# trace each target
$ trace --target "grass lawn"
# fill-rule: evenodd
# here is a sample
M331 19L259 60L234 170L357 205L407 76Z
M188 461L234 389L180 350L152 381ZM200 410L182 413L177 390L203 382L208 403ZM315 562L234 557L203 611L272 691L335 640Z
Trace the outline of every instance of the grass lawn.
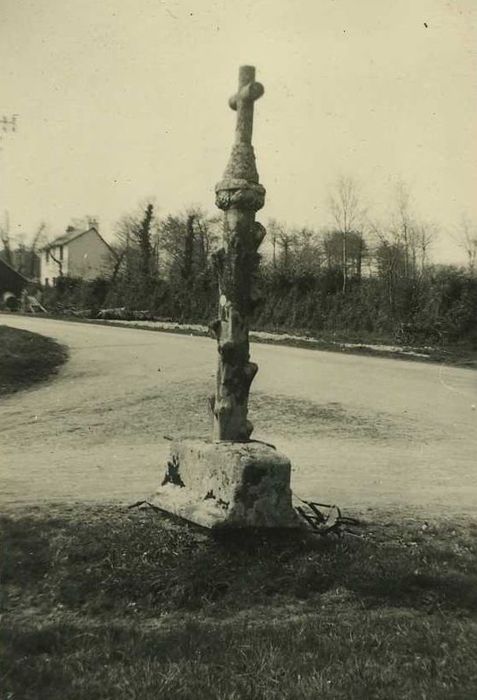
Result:
M15 329L5 326L0 326L0 396L21 389L48 378L64 363L67 357L67 350L50 338L23 330Z
M243 536L221 541L150 511L114 506L56 505L10 511L2 517L2 608L0 682L2 700L196 699L276 699L399 698L437 700L477 698L477 522L441 520L427 523L395 514L370 512L361 538Z

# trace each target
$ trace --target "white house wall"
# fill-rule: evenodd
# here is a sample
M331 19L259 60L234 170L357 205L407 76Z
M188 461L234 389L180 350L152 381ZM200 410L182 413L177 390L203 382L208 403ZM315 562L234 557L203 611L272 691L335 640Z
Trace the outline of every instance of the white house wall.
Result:
M56 260L60 260L60 247L56 246L49 251L42 251L41 258L41 265L40 280L43 285L48 284L52 285L54 279L60 276L60 267L58 263L54 261L52 255ZM63 248L63 258L61 266L63 276L68 274L69 255L68 246L64 245Z
M85 279L92 279L102 274L107 267L111 257L111 252L109 248L106 244L93 229L79 236L67 244L68 252L68 272L63 273L73 277L79 277Z

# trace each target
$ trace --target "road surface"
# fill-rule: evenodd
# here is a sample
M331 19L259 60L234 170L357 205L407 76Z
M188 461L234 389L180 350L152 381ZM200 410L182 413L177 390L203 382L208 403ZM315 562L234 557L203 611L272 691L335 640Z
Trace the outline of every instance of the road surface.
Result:
M255 425L254 437L272 443L291 458L293 466L292 488L298 495L351 508L399 507L419 508L430 515L444 511L473 513L477 505L477 376L475 371L399 360L266 345L252 345L252 355L260 369L252 388L251 418ZM1 499L4 505L51 501L118 501L130 503L149 496L161 481L169 445L165 436L178 437L208 435L207 395L213 390L216 357L215 342L206 338L0 314L0 323L49 335L70 346L70 359L54 380L3 399L0 404L0 457Z

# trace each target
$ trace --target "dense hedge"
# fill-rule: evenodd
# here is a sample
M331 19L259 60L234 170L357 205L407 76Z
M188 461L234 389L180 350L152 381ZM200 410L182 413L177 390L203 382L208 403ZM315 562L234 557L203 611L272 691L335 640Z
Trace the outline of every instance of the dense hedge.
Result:
M390 335L403 342L454 342L465 339L477 341L477 279L468 275L465 271L451 267L436 267L423 276L400 281L390 299L385 283L377 277L352 280L346 296L340 292L340 275L331 273L307 278L298 278L276 275L265 276L263 282L263 302L256 312L255 323L257 327L305 329L317 334L321 331L346 332L350 331Z
M477 279L463 269L441 266L430 268L423 274L395 282L392 289L380 275L350 279L346 295L341 291L342 279L340 270L323 270L318 274L275 270L270 266L263 266L259 279L261 301L257 305L253 320L253 327L262 329L306 331L312 334L329 333L359 333L390 337L403 343L439 343L467 341L477 344ZM50 311L87 310L88 315L95 317L101 307L115 307L148 310L150 314L183 322L207 322L215 316L217 304L217 286L212 269L207 269L186 282L156 278L151 281L147 300L140 299L122 277L113 282L100 278L90 281L67 278L60 279L56 287L44 290L43 301Z

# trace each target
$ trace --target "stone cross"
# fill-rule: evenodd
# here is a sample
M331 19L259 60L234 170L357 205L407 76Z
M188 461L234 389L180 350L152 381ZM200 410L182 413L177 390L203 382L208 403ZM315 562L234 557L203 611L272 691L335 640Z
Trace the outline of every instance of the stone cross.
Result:
M228 103L237 113L236 137L223 178L216 186L216 204L223 212L223 248L214 256L219 288L218 318L211 326L218 343L218 362L215 393L210 400L214 423L213 441L193 440L179 441L171 445L171 455L164 479L153 500L158 507L195 523L222 532L238 528L296 528L300 526L293 508L290 484L291 464L287 457L265 443L250 440L252 426L247 417L249 389L258 368L250 359L249 344L249 322L257 298L255 280L260 258L258 249L266 231L255 219L255 214L264 204L265 190L259 182L252 142L254 101L263 94L263 87L255 82L255 68L248 66L240 67L238 92Z
M217 338L219 356L215 396L210 398L214 419L213 439L221 441L245 442L249 440L253 427L247 418L249 389L258 368L256 364L249 361L249 322L256 300L255 280L260 257L257 251L265 235L265 228L255 221L255 213L264 205L265 191L259 180L252 143L252 136L254 103L264 92L263 86L255 81L255 68L251 66L242 66L239 71L239 90L229 101L230 107L237 111L236 136L231 155L223 177L216 187L216 204L224 213L224 247L214 256L219 284L219 318L210 326Z
M237 111L236 136L236 142L241 142L251 144L252 140L253 122L254 102L264 94L264 87L259 83L255 82L255 68L251 66L242 66L239 70L239 88L237 93L229 99L229 106L235 111Z

